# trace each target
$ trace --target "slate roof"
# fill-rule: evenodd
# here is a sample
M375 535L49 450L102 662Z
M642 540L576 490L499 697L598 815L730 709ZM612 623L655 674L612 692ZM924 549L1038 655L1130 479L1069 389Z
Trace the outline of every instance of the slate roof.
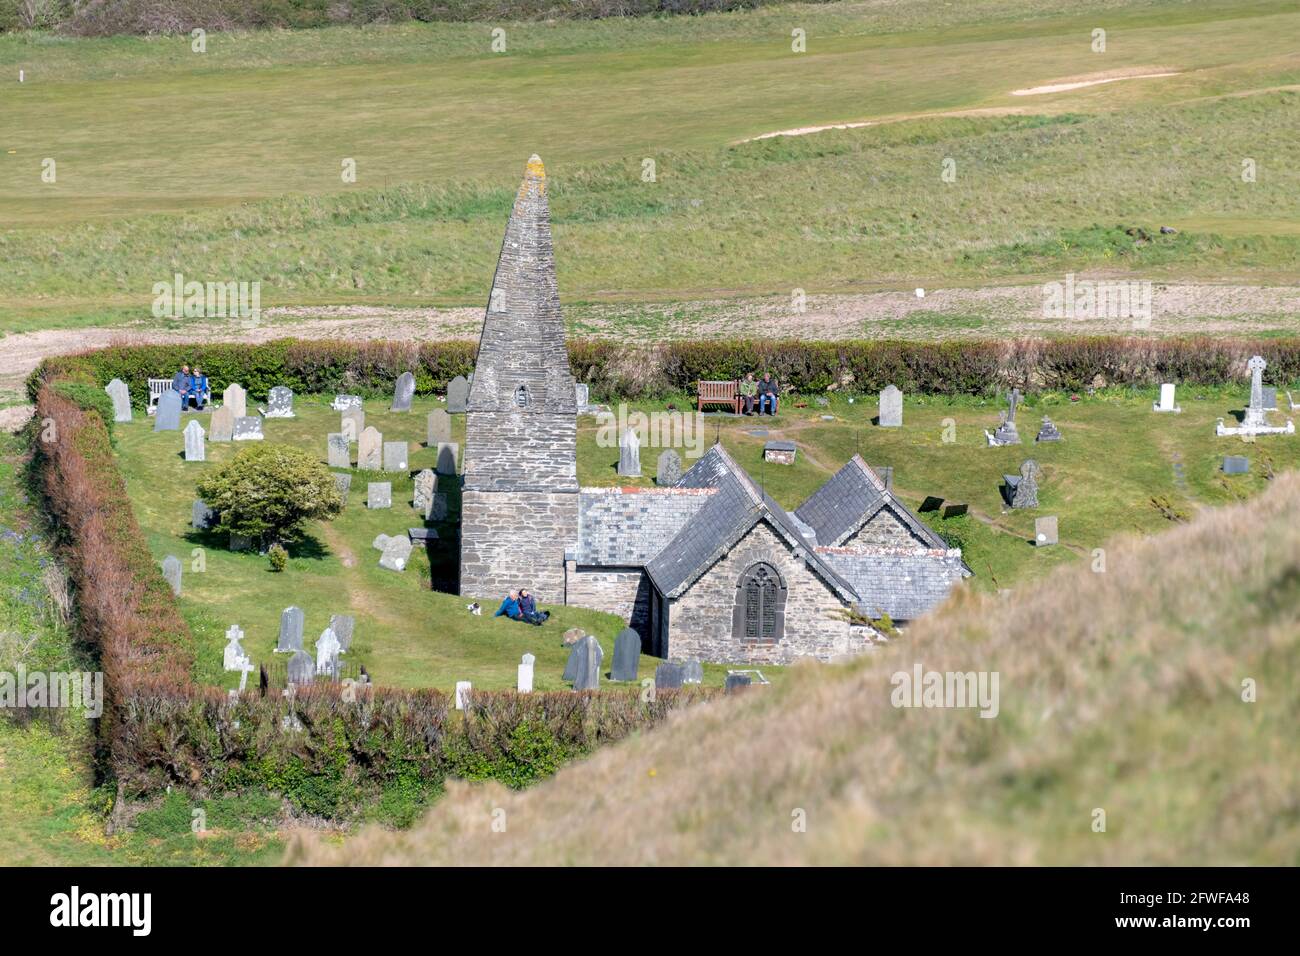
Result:
M715 488L706 503L645 568L661 594L671 597L679 596L760 520L766 520L828 585L849 602L859 599L851 584L815 551L813 543L806 539L796 523L772 498L764 493L720 445L715 445L682 476L676 488Z
M660 551L705 504L715 490L711 489L657 488L628 488L581 488L579 495L579 535L577 551L573 556L579 565L616 566L643 566Z
M837 548L821 547L816 550L845 578L851 582L859 595L858 607L873 619L887 613L895 622L915 619L943 601L955 584L970 573L964 564L959 549L937 549L918 550L890 548Z
M813 529L817 545L836 547L858 530L883 507L889 507L912 532L934 549L947 550L947 543L894 495L887 481L857 454L796 509L795 515Z

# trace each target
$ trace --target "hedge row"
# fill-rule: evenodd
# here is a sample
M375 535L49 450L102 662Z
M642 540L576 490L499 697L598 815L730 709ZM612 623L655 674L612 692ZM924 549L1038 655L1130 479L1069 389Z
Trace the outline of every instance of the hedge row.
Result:
M792 340L674 341L653 345L625 344L609 340L574 340L569 343L570 367L577 379L590 384L593 399L610 401L693 393L698 379L736 379L751 371L771 370L784 387L804 395L837 389L850 394L874 393L891 382L908 393L985 395L1017 385L1023 391L1056 390L1073 391L1109 385L1150 387L1166 380L1191 385L1226 385L1246 378L1245 362L1257 352L1268 360L1270 382L1300 381L1300 337L1265 339L1191 337L1156 339L1096 336L1052 339L966 340L939 342L879 341L812 342ZM390 395L398 375L412 370L418 394L443 393L452 377L472 373L477 348L473 341L435 343L308 341L285 339L262 344L220 344L121 346L45 360L27 382L33 397L45 381L56 379L101 387L116 377L129 384L133 402L142 408L147 400L147 378L170 376L182 362L203 366L216 393L235 380L259 401L277 384L301 394L357 393L370 398Z
M654 701L643 702L636 692L556 693L473 692L463 715L452 711L449 697L436 691L358 690L350 701L328 686L305 686L290 701L280 693L247 693L232 700L218 690L183 691L163 684L138 689L121 721L121 783L131 793L147 793L177 785L199 797L260 789L281 794L301 813L330 818L346 817L379 800L417 808L440 790L445 778L493 779L517 790L549 775L566 761L664 720L670 711L711 696L703 689L658 692Z

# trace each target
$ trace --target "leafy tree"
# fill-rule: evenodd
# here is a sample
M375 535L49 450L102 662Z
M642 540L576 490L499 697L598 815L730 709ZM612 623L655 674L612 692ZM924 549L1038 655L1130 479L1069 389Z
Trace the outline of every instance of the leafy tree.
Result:
M231 461L203 478L197 485L198 494L219 516L215 529L269 543L295 540L301 537L303 524L308 520L333 518L341 511L342 503L332 475L322 463L303 450L287 445L260 443L244 449Z

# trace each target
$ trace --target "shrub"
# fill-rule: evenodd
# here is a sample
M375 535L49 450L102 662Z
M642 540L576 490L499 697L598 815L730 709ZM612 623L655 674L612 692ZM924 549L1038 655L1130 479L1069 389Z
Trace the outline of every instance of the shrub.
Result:
M234 459L201 479L197 486L198 494L219 516L214 527L218 530L274 544L299 538L306 520L334 518L342 508L332 475L323 464L301 449L286 445L262 443L242 450Z
M92 383L66 381L57 383L54 387L58 394L72 402L83 411L94 412L105 426L111 443L113 442L115 419L112 400L102 388Z
M277 542L270 547L267 552L269 564L273 572L283 572L287 566L288 558L288 552L282 545Z

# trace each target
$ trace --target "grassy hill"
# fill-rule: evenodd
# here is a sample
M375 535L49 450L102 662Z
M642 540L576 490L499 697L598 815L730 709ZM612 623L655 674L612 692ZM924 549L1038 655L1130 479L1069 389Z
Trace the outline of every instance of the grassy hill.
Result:
M436 24L210 36L207 53L191 54L187 37L72 40L34 35L0 36L0 73L28 77L0 100L0 195L8 224L1 232L0 329L148 320L152 285L179 272L197 278L261 280L264 306L353 302L444 306L482 303L522 158L537 150L549 165L561 283L568 302L701 300L722 297L986 283L1092 269L1164 277L1292 282L1300 185L1286 135L1300 100L1300 60L1289 41L1300 21L1293 4L1002 0L972 5L926 2L781 6L731 14L647 20L507 24L507 53L492 54L487 24ZM1019 97L1012 92L1068 78L1156 70L1179 74ZM882 125L741 143L776 130L850 121ZM1182 232L1139 248L1117 226L1165 225ZM1107 52L1091 52L1091 30L1108 30ZM792 29L807 31L807 53L791 52ZM57 160L57 182L41 181L43 159ZM341 162L357 161L356 183L342 182ZM1257 180L1241 182L1242 160L1255 161ZM943 160L955 161L955 182L940 181ZM642 180L644 159L655 160L655 182Z
M289 860L300 863L409 864L1285 864L1300 863L1300 766L1294 759L1294 729L1300 719L1300 543L1293 519L1300 506L1300 476L1286 475L1256 501L1203 514L1193 524L1108 549L1104 573L1076 565L1009 596L974 596L914 629L881 653L850 666L795 668L782 685L685 711L660 730L611 748L526 792L510 794L497 787L458 786L413 832L362 836L342 853L306 840L291 847ZM974 710L893 708L890 675L920 664L928 671L998 671L1001 709L995 719L981 719ZM507 832L492 833L493 808L505 809ZM1246 680L1256 683L1256 702L1242 700ZM1092 829L1097 809L1105 810L1105 832ZM807 832L792 831L801 810Z

